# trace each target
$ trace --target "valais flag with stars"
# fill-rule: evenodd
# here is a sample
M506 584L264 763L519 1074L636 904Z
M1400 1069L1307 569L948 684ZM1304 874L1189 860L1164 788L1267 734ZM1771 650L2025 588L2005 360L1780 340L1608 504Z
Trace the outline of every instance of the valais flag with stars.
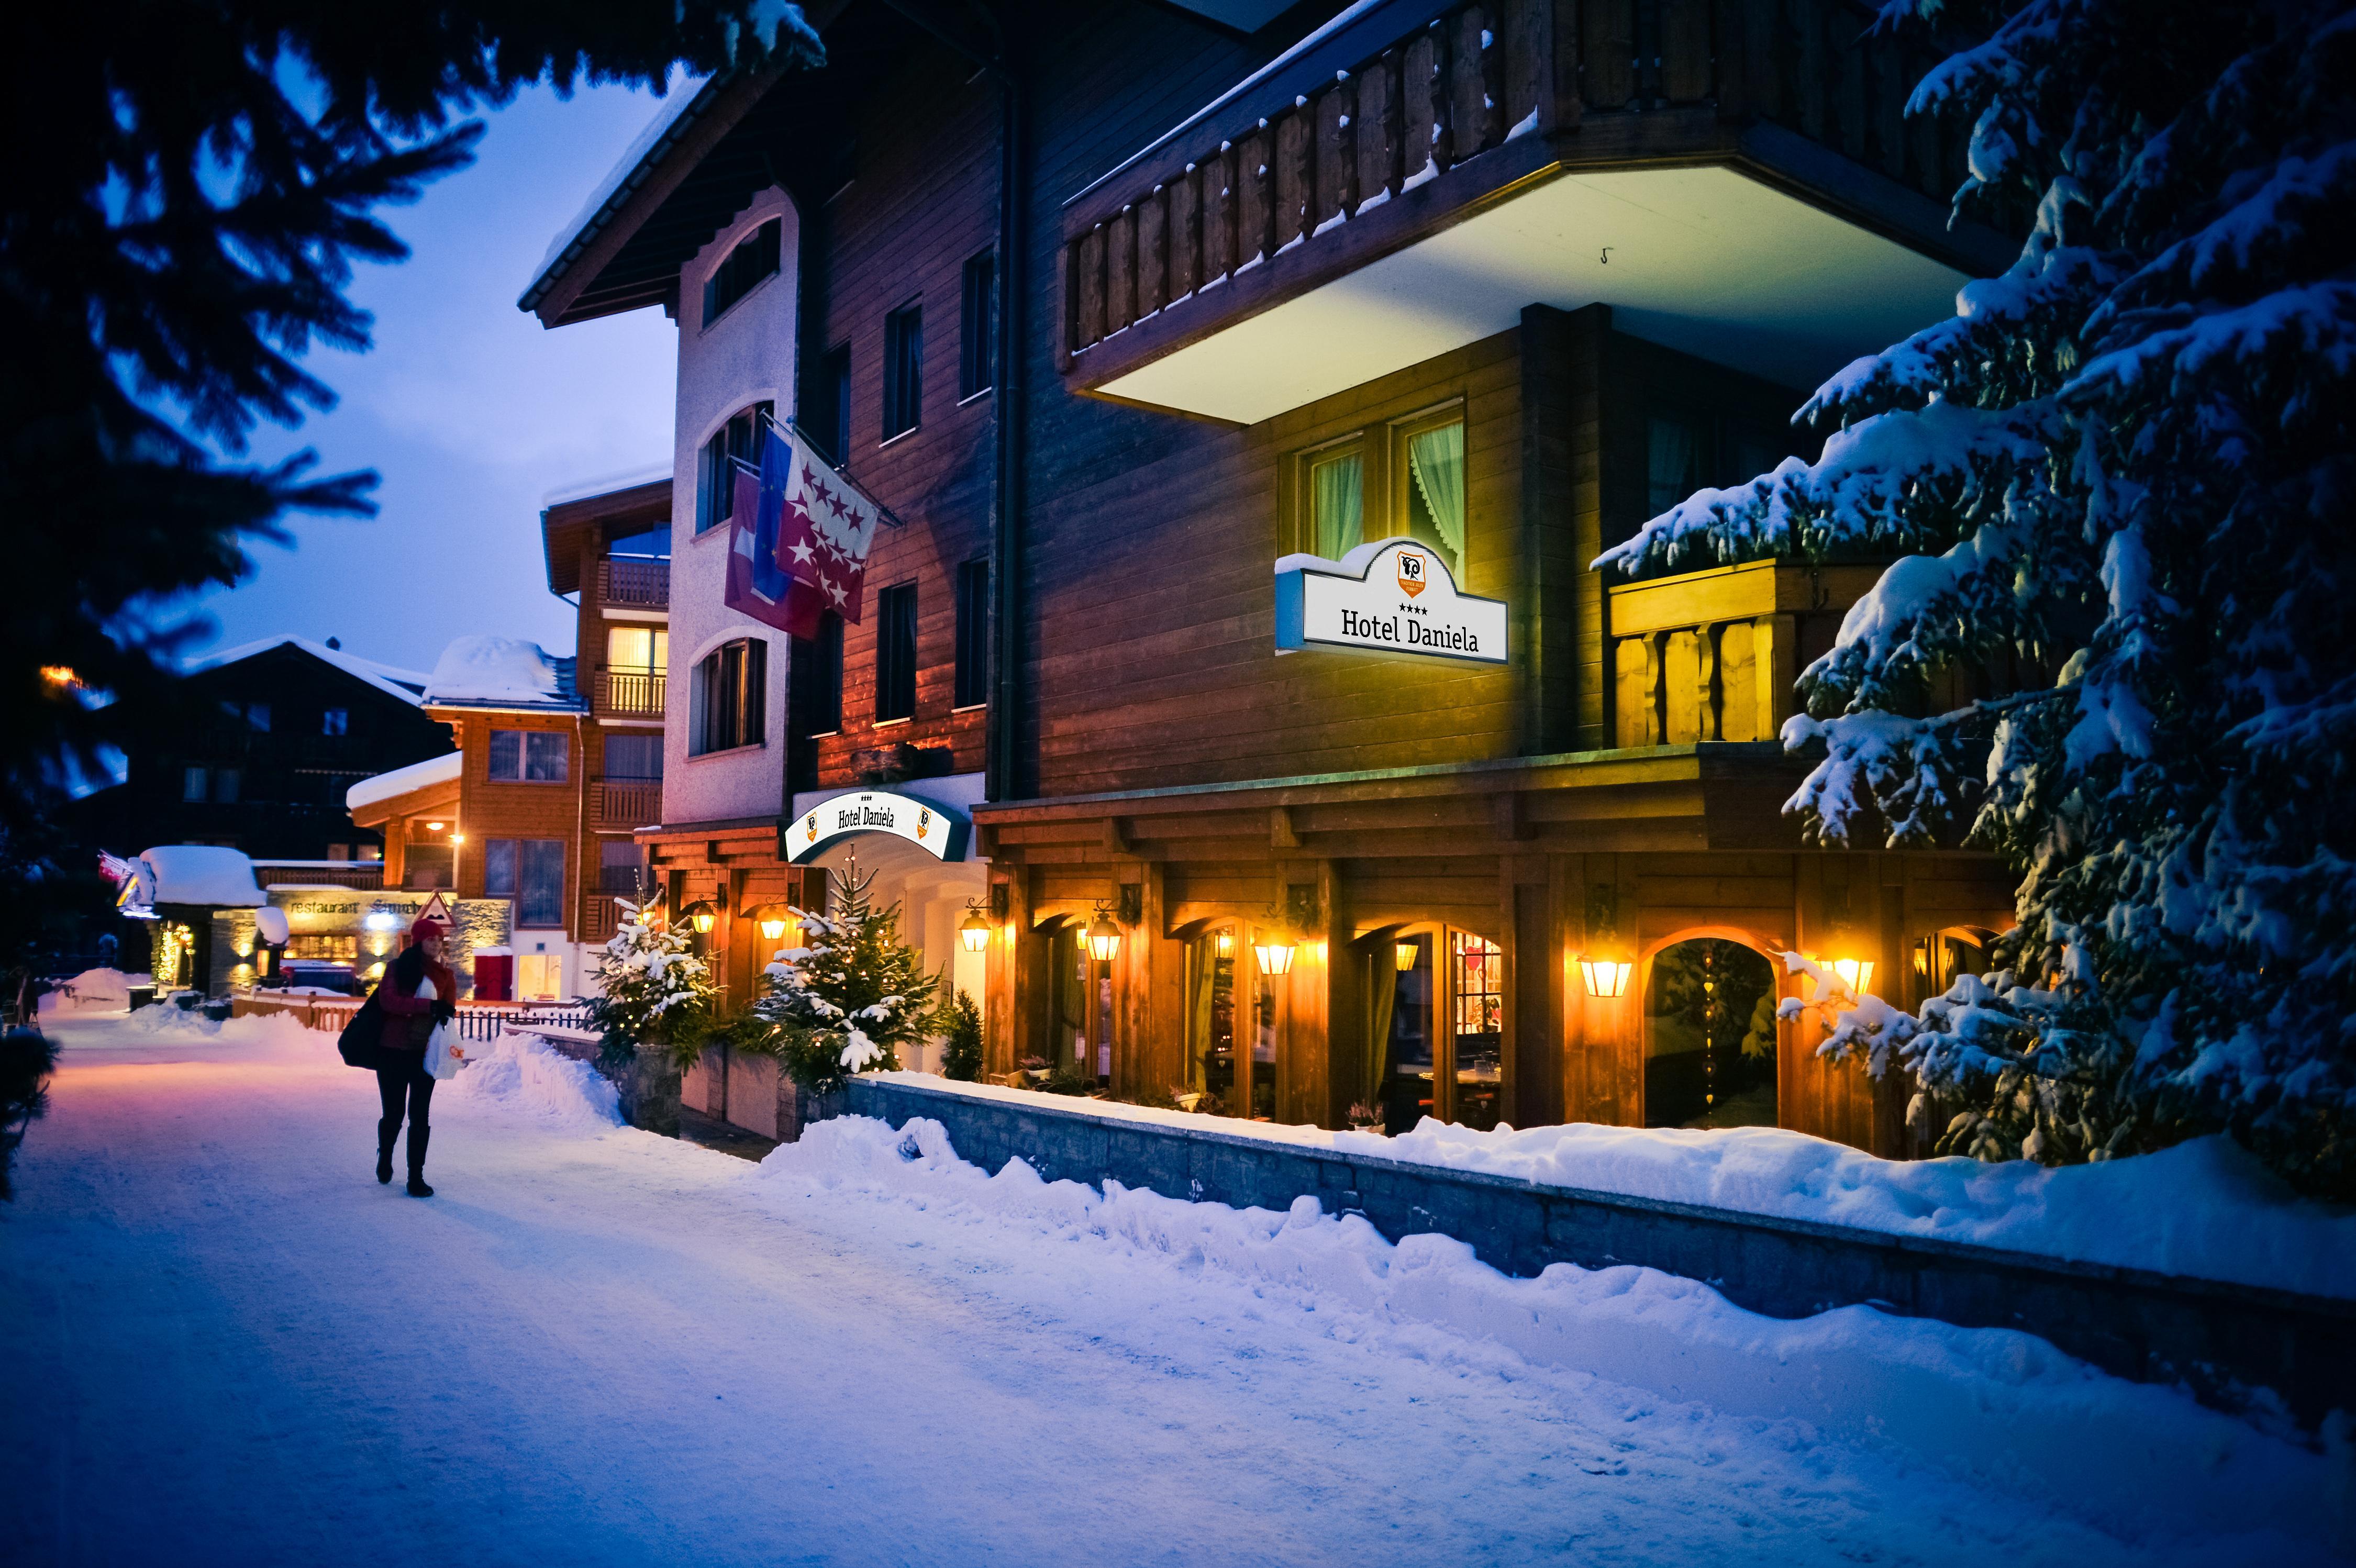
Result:
M773 426L766 429L759 476L740 469L734 478L725 604L733 609L805 639L817 637L821 614L831 608L848 622L861 620L865 564L882 517L878 505L841 477L798 436Z

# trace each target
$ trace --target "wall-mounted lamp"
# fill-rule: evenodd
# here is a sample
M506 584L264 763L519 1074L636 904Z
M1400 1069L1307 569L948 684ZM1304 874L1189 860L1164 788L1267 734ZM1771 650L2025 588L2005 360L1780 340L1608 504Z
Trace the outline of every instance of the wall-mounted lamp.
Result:
M429 832L440 832L444 830L446 824L439 821L429 821L424 825Z
M1262 972L1271 976L1281 976L1290 972L1294 951L1294 944L1288 937L1273 932L1265 934L1252 945Z
M965 950L970 953L980 953L985 950L992 929L991 922L978 901L968 900L967 912L958 928L959 940Z
M1118 952L1121 939L1120 929L1104 907L1099 905L1095 918L1087 928L1085 940L1090 954L1097 962L1110 963Z
M1411 940L1399 940L1395 944L1395 968L1398 972L1409 972L1416 968L1420 951L1420 943Z
M715 919L712 910L707 906L700 906L692 911L691 918L693 928L699 934L707 935L713 929Z
M1582 957L1579 961L1589 994L1598 998L1618 998L1623 996L1633 968L1633 962L1588 957Z
M1214 934L1214 946L1215 957L1222 960L1233 959L1235 935L1231 929L1221 929Z
M783 938L788 921L774 906L763 910L758 924L758 929L765 940L775 942Z
M453 833L452 838L453 844L463 844L466 841L466 836L462 833Z
M1854 995L1862 996L1870 985L1875 969L1875 961L1851 957L1834 959L1829 967Z

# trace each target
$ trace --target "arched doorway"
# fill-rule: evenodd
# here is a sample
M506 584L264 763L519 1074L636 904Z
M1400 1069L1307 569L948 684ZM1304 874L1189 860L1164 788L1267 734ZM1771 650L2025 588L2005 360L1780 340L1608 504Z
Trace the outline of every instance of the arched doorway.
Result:
M1644 1120L1647 1126L1704 1128L1777 1124L1775 976L1769 960L1742 941L1702 935L1674 942L1655 953L1648 968L1644 1026Z

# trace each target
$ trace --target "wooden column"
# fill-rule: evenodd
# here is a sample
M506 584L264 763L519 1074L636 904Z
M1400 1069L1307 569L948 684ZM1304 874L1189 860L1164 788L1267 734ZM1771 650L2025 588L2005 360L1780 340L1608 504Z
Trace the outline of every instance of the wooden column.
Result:
M993 917L997 923L988 952L985 1012L985 1072L991 1074L1010 1073L1032 1048L1030 1018L1039 983L1036 958L1026 959L1036 940L1030 935L1031 909L1028 870L1018 864L992 872L992 890L1002 888L1005 906L1003 915Z

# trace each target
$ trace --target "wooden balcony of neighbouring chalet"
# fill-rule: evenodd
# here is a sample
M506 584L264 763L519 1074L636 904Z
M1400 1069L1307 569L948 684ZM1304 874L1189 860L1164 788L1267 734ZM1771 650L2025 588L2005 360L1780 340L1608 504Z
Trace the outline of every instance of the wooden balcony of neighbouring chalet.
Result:
M584 895L575 940L583 943L600 943L609 940L617 931L619 924L619 909L615 894L596 890Z
M1947 198L1964 177L1960 143L1930 120L1902 116L1905 96L1938 52L1922 40L1871 34L1872 8L1850 0L1386 0L1339 21L1069 199L1062 231L1058 363L1076 390L1249 424L1515 327L1526 306L1610 304L1625 330L1788 385L1802 385L1946 312L1965 276L2008 265L2015 246L1987 228L1948 224Z
M603 670L596 671L594 681L594 711L599 717L648 718L660 719L664 715L666 675L660 671Z
M252 862L258 885L265 888L283 886L333 886L369 891L382 889L384 865L383 861L256 860Z
M593 781L590 793L593 827L602 831L626 831L658 822L661 814L661 780L656 779L600 778Z
M669 577L669 561L650 558L606 557L597 562L596 597L599 604L626 608L667 609Z

